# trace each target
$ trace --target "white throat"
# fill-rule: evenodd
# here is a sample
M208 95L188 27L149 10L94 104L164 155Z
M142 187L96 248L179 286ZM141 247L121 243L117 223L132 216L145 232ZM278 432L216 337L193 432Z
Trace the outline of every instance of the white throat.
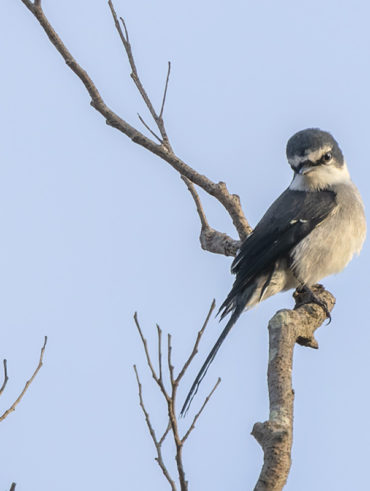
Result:
M288 189L299 191L314 191L328 188L334 185L346 183L351 181L345 161L342 167L337 167L334 165L322 165L314 167L312 171L305 175L297 174L295 173L292 181Z

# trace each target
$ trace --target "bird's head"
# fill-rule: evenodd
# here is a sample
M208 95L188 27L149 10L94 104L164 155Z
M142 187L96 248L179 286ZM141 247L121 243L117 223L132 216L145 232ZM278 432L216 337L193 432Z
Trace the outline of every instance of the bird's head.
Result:
M288 161L294 172L294 177L289 189L296 190L311 190L326 189L339 183L348 182L350 178L346 164L344 160L342 152L337 142L330 133L314 128L300 131L292 136L288 141L286 151Z

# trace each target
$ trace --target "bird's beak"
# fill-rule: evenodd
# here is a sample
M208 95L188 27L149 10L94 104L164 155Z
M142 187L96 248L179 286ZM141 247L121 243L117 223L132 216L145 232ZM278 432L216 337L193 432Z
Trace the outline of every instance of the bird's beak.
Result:
M307 162L304 162L298 171L298 174L301 175L306 175L313 171L314 167L313 167L311 162L309 161L305 161Z

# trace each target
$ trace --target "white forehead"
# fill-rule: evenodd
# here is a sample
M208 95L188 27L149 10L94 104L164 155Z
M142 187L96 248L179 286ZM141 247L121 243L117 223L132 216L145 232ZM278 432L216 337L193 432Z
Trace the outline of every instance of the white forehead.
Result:
M290 165L294 168L298 166L303 162L307 160L310 160L311 162L315 162L319 160L324 154L332 150L332 146L330 145L324 145L324 146L318 149L319 150L312 151L306 150L305 154L302 156L297 156L297 155L289 158L288 161Z

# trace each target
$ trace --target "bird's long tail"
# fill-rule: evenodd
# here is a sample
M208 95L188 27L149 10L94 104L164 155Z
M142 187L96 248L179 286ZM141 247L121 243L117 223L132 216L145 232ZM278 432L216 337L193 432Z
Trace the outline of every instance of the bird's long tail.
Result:
M187 396L180 414L183 418L185 416L190 406L192 401L198 390L199 386L207 372L208 369L215 357L221 345L244 309L244 304L243 306L236 308L216 342L196 377L194 382Z

